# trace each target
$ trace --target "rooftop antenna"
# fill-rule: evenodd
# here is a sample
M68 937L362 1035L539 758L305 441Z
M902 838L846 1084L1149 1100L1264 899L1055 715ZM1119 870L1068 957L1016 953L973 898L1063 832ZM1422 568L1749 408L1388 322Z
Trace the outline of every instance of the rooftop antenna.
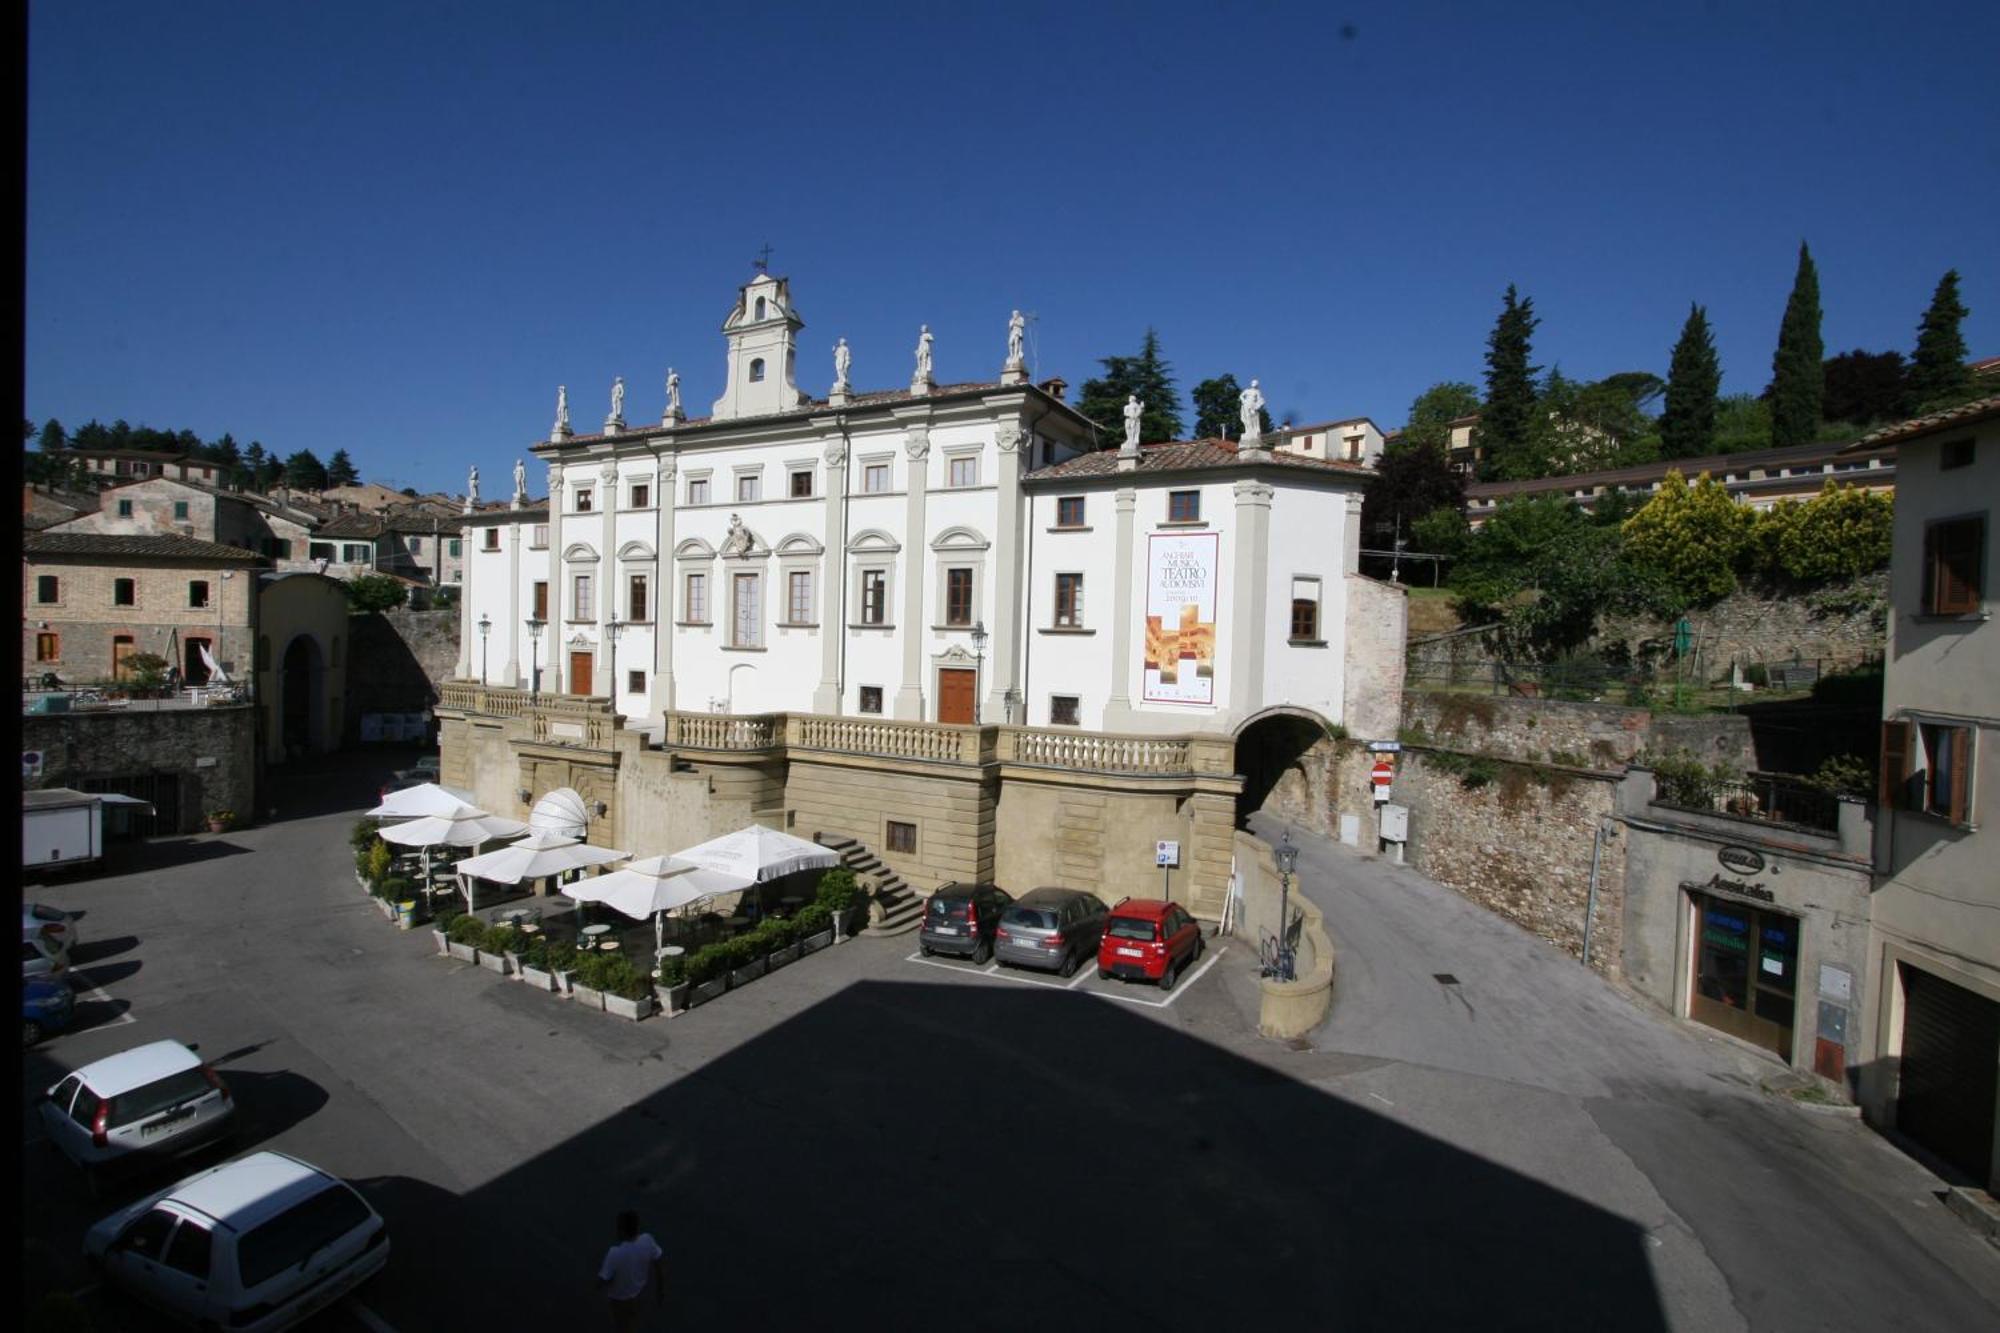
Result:
M767 241L758 253L758 257L753 260L753 267L761 272L768 273L769 269L768 259L772 249Z

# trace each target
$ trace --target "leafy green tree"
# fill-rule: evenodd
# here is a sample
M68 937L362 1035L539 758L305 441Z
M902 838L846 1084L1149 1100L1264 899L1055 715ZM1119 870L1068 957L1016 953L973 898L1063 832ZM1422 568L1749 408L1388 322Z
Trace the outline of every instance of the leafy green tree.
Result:
M1784 447L1814 442L1820 425L1824 390L1823 349L1819 285L1815 266L1805 243L1801 243L1793 288L1786 305L1773 362L1773 378L1767 394L1771 407L1771 446Z
M1394 447L1385 450L1365 490L1361 522L1365 542L1377 549L1389 549L1399 533L1407 537L1414 521L1439 509L1462 510L1464 505L1464 477L1448 463L1443 448L1436 444L1411 445L1399 440Z
M1665 405L1660 424L1660 454L1667 459L1705 456L1715 450L1718 398L1721 374L1718 358L1704 308L1695 303L1691 308L1671 357Z
M1658 452L1652 437L1652 422L1641 409L1642 396L1649 396L1658 378L1629 373L1591 384L1568 379L1556 366L1543 380L1531 437L1535 476L1566 475L1647 461Z
M1960 328L1969 311L1959 296L1959 276L1955 269L1948 271L1938 283L1931 302L1922 319L1908 379L1905 409L1912 416L1958 403L1968 396L1973 377L1966 364L1967 348Z
M349 580L346 589L351 611L360 613L377 612L403 606L408 596L407 586L395 578L386 575L364 574Z
M345 448L335 451L327 462L325 470L326 482L329 487L351 486L359 483L359 474Z
M1857 349L1826 360L1823 367L1823 417L1830 422L1847 422L1859 427L1896 418L1903 410L1906 391L1906 372L1902 355L1895 351L1873 353Z
M69 440L69 447L78 450L99 450L111 447L110 434L107 428L93 418L70 435Z
M1408 549L1456 559L1463 551L1471 533L1464 514L1458 509L1449 506L1439 508L1414 520L1409 526Z
M1640 569L1658 575L1670 593L1687 605L1705 605L1731 593L1737 587L1736 565L1748 539L1752 520L1750 512L1731 498L1722 484L1703 472L1691 488L1677 469L1669 471L1651 500L1622 525L1625 558Z
M1449 448L1451 422L1480 413L1482 403L1478 389L1473 385L1461 382L1439 382L1429 387L1413 401L1398 443L1409 446L1435 445L1441 448Z
M1545 656L1582 643L1590 635L1598 609L1617 601L1620 574L1618 530L1595 525L1579 506L1563 496L1543 496L1504 502L1465 540L1448 582L1468 620L1503 622L1514 647Z
M1183 428L1170 365L1161 354L1157 333L1148 327L1138 356L1103 358L1104 375L1083 384L1077 409L1104 429L1106 442L1121 442L1124 435L1123 413L1128 396L1136 395L1142 404L1141 443L1155 443L1180 439Z
M1799 582L1815 583L1855 577L1887 566L1890 560L1894 505L1887 496L1827 479L1819 494L1801 506L1784 522L1776 543L1778 560L1783 572Z
M1743 394L1724 397L1717 403L1714 452L1722 454L1769 448L1772 442L1771 408L1768 402L1753 395Z
M1535 378L1540 368L1530 363L1532 334L1539 321L1533 314L1532 298L1520 298L1512 283L1504 293L1503 308L1490 335L1486 357L1486 395L1476 432L1476 441L1484 450L1486 476L1499 480L1526 479L1540 475L1532 450L1538 397Z
M1243 390L1233 374L1226 373L1198 383L1190 393L1195 411L1194 437L1199 439L1240 437L1242 433L1240 418L1240 400ZM1261 431L1268 436L1275 428L1268 411L1260 408ZM1122 414L1119 430L1122 438Z

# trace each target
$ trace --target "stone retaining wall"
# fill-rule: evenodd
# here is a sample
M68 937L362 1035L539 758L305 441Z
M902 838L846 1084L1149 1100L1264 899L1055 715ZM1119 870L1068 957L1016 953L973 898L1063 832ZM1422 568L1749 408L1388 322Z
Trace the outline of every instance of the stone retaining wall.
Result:
M23 750L41 750L44 767L35 787L82 787L86 779L171 774L179 778L178 826L156 828L158 835L199 832L209 811L229 810L247 824L257 815L256 709L248 705L151 711L138 703L127 709L23 716Z

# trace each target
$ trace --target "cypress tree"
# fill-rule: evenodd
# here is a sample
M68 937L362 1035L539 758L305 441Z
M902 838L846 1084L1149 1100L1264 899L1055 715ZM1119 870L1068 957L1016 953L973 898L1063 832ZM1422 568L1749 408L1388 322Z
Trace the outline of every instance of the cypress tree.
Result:
M1533 314L1532 298L1519 298L1511 282L1503 297L1503 309L1490 336L1486 358L1486 398L1476 430L1476 443L1484 452L1483 474L1494 479L1523 479L1538 475L1532 456L1532 440L1537 401L1535 376L1541 368L1530 364L1532 333L1539 321Z
M1773 363L1773 379L1769 392L1772 420L1771 443L1774 448L1813 442L1819 428L1824 385L1821 312L1817 274L1807 246L1802 241L1794 285L1784 313Z
M1666 458L1698 457L1713 452L1721 371L1704 308L1693 304L1672 353L1665 403L1660 423L1661 455Z
M1950 405L1966 397L1973 379L1966 365L1967 348L1959 325L1970 312L1959 297L1959 276L1954 268L1943 276L1921 321L1913 359L1907 379L1906 410L1912 415Z

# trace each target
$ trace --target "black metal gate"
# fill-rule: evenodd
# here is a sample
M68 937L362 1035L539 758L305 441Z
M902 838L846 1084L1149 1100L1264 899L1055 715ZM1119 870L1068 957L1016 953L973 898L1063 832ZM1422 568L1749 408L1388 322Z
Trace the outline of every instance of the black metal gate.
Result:
M1968 1174L1982 1188L1990 1177L1996 1106L2000 1083L1995 1061L2000 1059L2000 1004L1907 964L1899 964L1906 999L1896 1127L1928 1150Z
M150 814L141 807L105 806L105 835L108 841L115 837L148 837L185 832L181 826L180 774L129 774L83 779L77 786L86 793L114 793L150 802L155 810Z

